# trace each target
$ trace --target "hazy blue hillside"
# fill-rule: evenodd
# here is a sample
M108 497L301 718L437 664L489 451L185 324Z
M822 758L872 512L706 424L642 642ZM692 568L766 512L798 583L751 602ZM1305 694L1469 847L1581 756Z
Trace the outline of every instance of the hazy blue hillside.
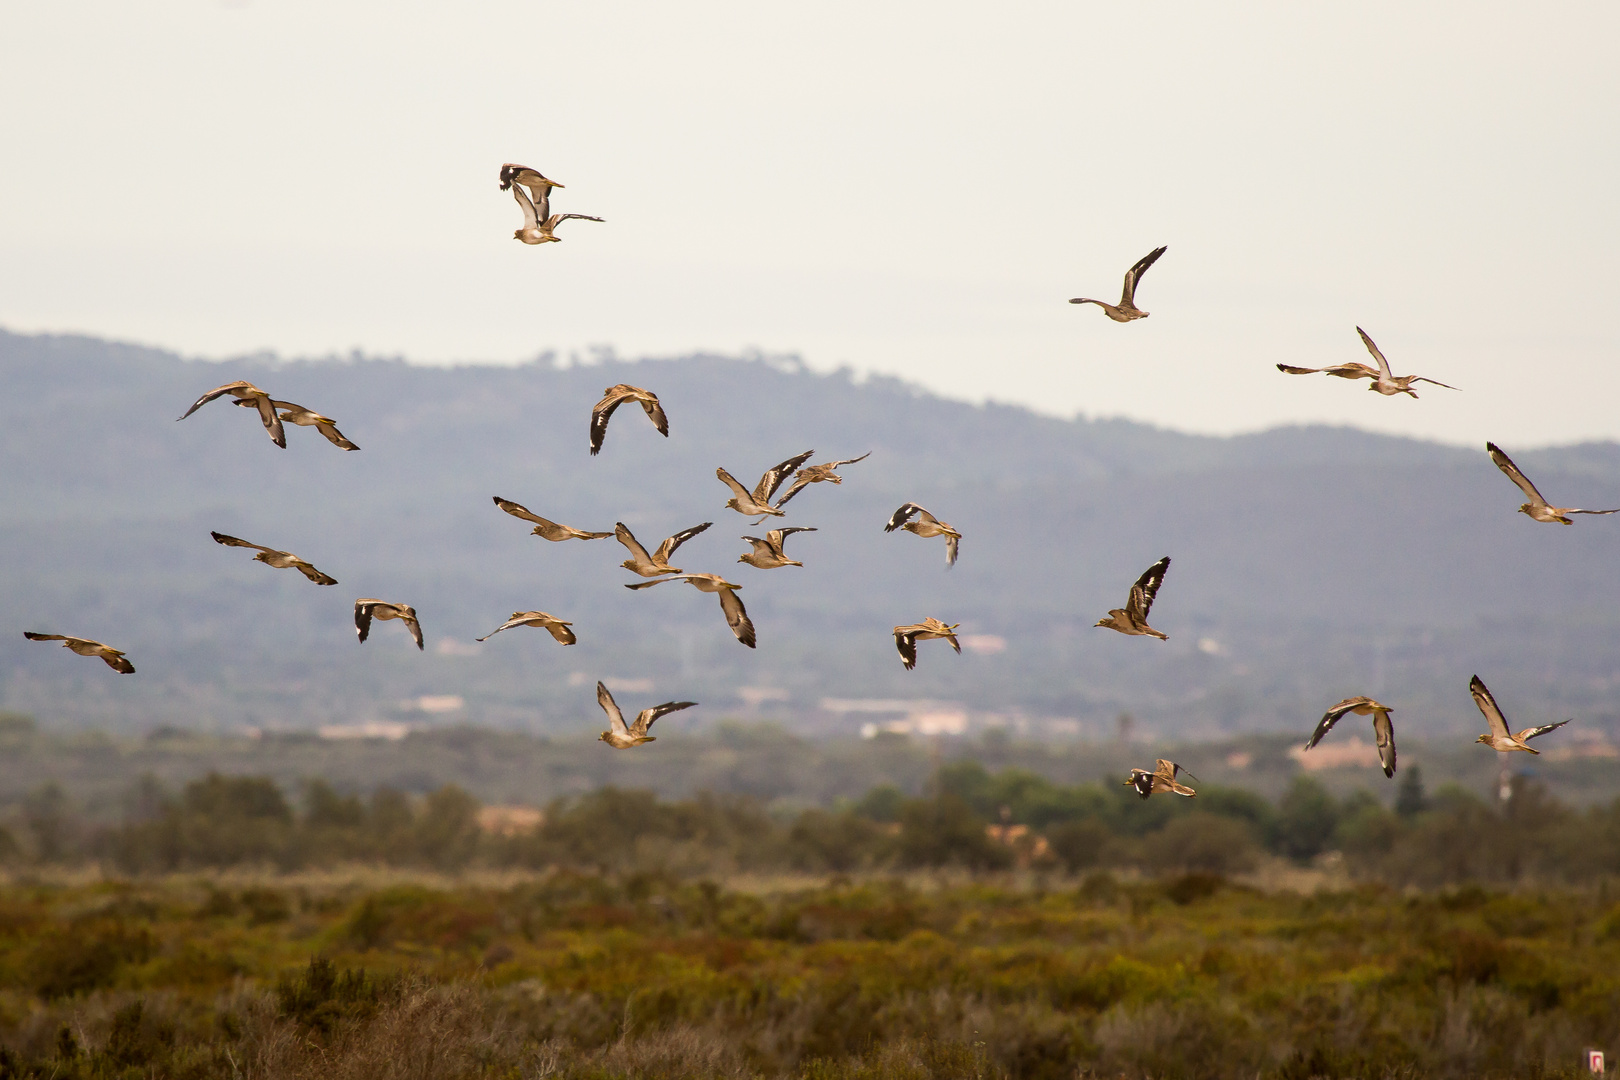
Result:
M1066 421L943 400L894 381L815 375L790 363L710 357L572 366L423 368L385 360L207 363L91 339L0 334L0 611L0 704L60 725L300 726L380 719L478 723L545 731L600 724L591 691L596 678L649 679L653 689L620 694L629 708L679 696L703 702L685 721L743 712L743 687L782 694L761 708L803 728L863 722L819 710L822 698L926 698L1042 723L1066 717L1097 734L1127 709L1148 729L1188 736L1306 725L1344 694L1377 693L1427 733L1474 726L1466 679L1477 670L1525 722L1574 715L1587 727L1616 724L1620 669L1620 520L1584 519L1572 528L1538 525L1513 512L1521 498L1482 453L1342 429L1292 428L1229 439L1194 437L1121 421ZM713 598L676 583L632 594L614 541L547 543L490 504L495 494L584 529L627 522L647 544L702 520L717 524L679 551L678 565L736 580L759 630L756 652L731 638ZM763 467L813 446L821 459L873 455L796 498L784 523L818 527L789 541L805 567L762 572L736 562L755 526L726 508L717 465L752 483ZM334 417L362 451L344 454L309 429L289 429L289 449L275 449L252 414L221 402L174 422L202 391L239 377ZM1585 506L1620 505L1620 446L1606 443L1514 455L1546 490ZM1129 639L1091 626L1164 553L1174 562L1152 619L1172 640ZM964 652L927 644L916 672L901 670L888 630L927 614L1006 640L1003 652ZM622 380L654 389L671 417L667 441L632 406L617 413L599 458L586 454L587 414L605 386ZM363 647L353 639L351 603L367 594L416 605L429 642L419 655L397 624L380 624ZM961 563L947 572L940 543L880 529L894 507L910 498L964 531ZM300 553L341 581L324 589L211 542L210 528ZM124 647L140 671L132 677L20 637L25 628L77 633ZM540 631L518 630L472 645L513 611L530 607L574 620L581 643L562 649ZM408 704L423 695L460 695L466 708L429 717Z

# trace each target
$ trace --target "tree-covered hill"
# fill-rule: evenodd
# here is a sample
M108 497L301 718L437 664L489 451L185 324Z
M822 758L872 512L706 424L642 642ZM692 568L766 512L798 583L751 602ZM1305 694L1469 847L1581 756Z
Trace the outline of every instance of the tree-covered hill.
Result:
M1567 734L1616 724L1620 667L1620 520L1587 518L1571 528L1538 525L1513 512L1522 499L1480 451L1315 426L1230 438L1193 437L1120 420L1046 418L1020 408L946 401L896 381L814 373L789 360L706 356L580 365L422 367L383 359L201 361L89 338L0 334L0 611L0 705L75 726L302 727L373 720L452 721L561 732L601 722L591 689L598 677L650 688L619 693L629 709L678 697L703 703L664 726L747 712L742 694L801 730L859 724L871 715L825 713L824 698L930 700L1041 729L1056 717L1097 735L1127 710L1148 730L1185 737L1309 726L1327 704L1351 693L1376 693L1428 736L1478 724L1465 684L1477 671L1524 723L1576 716ZM704 520L716 525L680 549L676 565L736 581L758 629L759 649L745 650L729 634L715 600L680 584L634 593L615 541L546 543L490 503L495 494L582 529L626 522L646 544ZM735 561L759 529L727 508L717 465L751 483L766 466L813 446L818 460L873 455L796 498L781 524L817 527L789 542L804 567L762 572ZM333 417L362 450L346 454L303 427L278 451L250 413L221 401L174 422L199 393L238 377ZM1620 446L1608 443L1513 454L1546 491L1584 506L1620 505ZM1129 639L1091 626L1163 554L1174 560L1152 618L1171 640ZM632 404L615 415L600 457L586 453L587 414L605 386L623 381L654 389L670 416L670 438L660 438ZM930 614L961 624L980 646L958 655L926 643L917 671L902 671L888 629ZM359 595L409 602L419 610L429 646L420 654L394 622L356 644L350 606ZM961 562L947 571L942 543L881 531L890 512L911 499L963 531ZM296 552L341 581L325 589L211 542L210 529ZM126 648L139 673L118 677L98 662L22 640L23 629L78 633ZM573 620L580 644L563 649L540 631L518 630L473 645L512 612L533 607ZM411 705L424 696L461 697L464 708L431 715Z

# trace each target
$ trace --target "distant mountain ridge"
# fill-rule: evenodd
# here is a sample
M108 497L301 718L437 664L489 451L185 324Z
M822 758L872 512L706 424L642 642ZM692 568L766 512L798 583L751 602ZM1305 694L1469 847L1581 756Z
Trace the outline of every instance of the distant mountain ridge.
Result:
M1016 407L949 402L892 379L816 374L788 364L710 356L572 366L417 367L394 360L281 361L263 356L211 363L88 337L0 334L1 609L0 704L64 724L303 727L389 717L563 731L601 722L589 690L599 676L650 680L649 698L702 701L670 725L748 713L741 695L802 728L850 722L819 710L822 698L929 699L1037 727L1057 717L1099 734L1124 710L1149 727L1187 736L1306 725L1337 697L1364 692L1396 698L1397 720L1458 732L1478 722L1464 688L1476 669L1524 721L1576 714L1587 727L1617 722L1620 533L1605 519L1542 527L1513 512L1522 499L1482 452L1340 428L1291 427L1229 438L1188 435L1122 420L1055 420ZM713 598L681 586L630 594L615 541L545 543L490 503L495 494L577 527L605 530L622 520L647 544L702 520L717 524L681 549L678 565L735 580L760 632L757 652L732 640ZM873 455L797 497L782 524L816 525L791 550L807 566L764 572L737 563L753 524L727 509L716 465L751 483L767 465L814 446L818 460ZM331 416L362 451L342 453L309 429L290 429L288 450L274 448L253 416L222 401L173 422L202 391L237 377ZM1584 505L1620 505L1620 445L1609 442L1513 454L1544 489ZM1167 553L1173 562L1153 618L1170 642L1129 639L1091 627L1148 564ZM622 380L657 391L671 419L667 441L631 406L616 413L600 458L586 454L587 413L605 386ZM1006 647L957 655L925 645L916 672L902 672L888 629L933 614ZM360 594L414 603L429 641L423 656L389 623L357 645L348 609ZM57 629L125 647L139 672L127 678L21 638L22 629ZM961 563L946 572L942 544L881 531L894 507L912 499L963 531ZM325 589L211 543L210 528L300 553L342 582ZM581 643L564 649L536 630L470 644L515 611L530 607L575 620ZM434 715L411 707L425 695L466 704Z

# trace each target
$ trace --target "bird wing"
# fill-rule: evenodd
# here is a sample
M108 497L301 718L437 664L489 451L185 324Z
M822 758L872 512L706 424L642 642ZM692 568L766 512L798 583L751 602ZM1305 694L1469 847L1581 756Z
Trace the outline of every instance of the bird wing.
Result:
M593 456L599 452L603 442L609 419L616 408L631 395L621 392L611 392L592 408L590 427L590 451Z
M217 543L227 546L251 548L264 552L282 554L276 550L215 531L209 533Z
M319 585L327 586L339 584L337 580L320 571L308 562L294 556L295 561L292 565L309 580Z
M914 627L896 627L893 631L896 647L902 659L904 668L909 670L914 668L917 656L915 639L910 631Z
M780 556L785 558L785 554L781 551L779 531L774 530L767 534L766 540L750 536L742 536L741 538L750 543L753 555Z
M845 464L857 463L870 456L871 451L853 459L846 459L825 463L824 468L830 470L835 469Z
M1373 724L1380 761L1387 778L1393 776L1396 770L1397 755L1392 723L1388 709L1375 709L1373 713Z
M527 183L526 187L533 205L536 221L546 221L548 229L555 224L549 220L550 216L549 202L550 186L545 184Z
M1558 729L1571 721L1566 720L1555 723L1526 729L1518 733L1516 738L1522 741L1531 739Z
M535 514L522 505L498 496L493 496L493 502L503 511L513 516L539 525L543 527L552 527L555 523Z
M776 508L780 509L798 493L815 481L801 473L795 477L792 483L776 504Z
M1491 734L1501 737L1511 737L1507 721L1491 693L1476 674L1471 680L1469 688L1476 705L1484 716Z
M1121 306L1134 306L1134 295L1140 278L1158 259L1168 249L1164 246L1160 246L1134 264L1125 274L1122 295Z
M641 711L630 730L632 734L639 736L645 736L656 721L665 715L695 706L697 702L667 702Z
M954 566L958 556L960 539L960 535L947 535L947 566Z
M1367 365L1355 361L1322 368L1307 368L1281 364L1276 365L1279 370L1291 374L1325 373L1330 375L1348 379L1377 378L1377 372Z
M606 221L602 217L571 213L561 214L551 215L547 221L547 229L554 229L560 222L571 219L587 220L598 222Z
M1460 389L1427 377L1415 376L1409 381L1416 382L1424 382L1450 389L1457 390Z
M423 634L414 609L408 607L403 609L399 616L406 624L414 641L420 650L425 649Z
M609 719L611 730L619 735L628 737L631 733L623 717L622 713L608 690L603 683L599 681L597 687L597 699L600 706L606 713Z
M712 526L713 522L706 522L695 526L691 527L666 538L657 549L655 561L667 564L668 560L683 543L706 530Z
M1358 326L1356 330L1368 351L1376 360L1380 370L1386 378L1392 377L1392 372L1387 360L1369 336Z
M507 629L526 624L529 613L525 612L514 613L514 614L500 626L486 635L475 640L481 642Z
M614 534L615 538L630 551L632 559L638 563L652 564L653 560L646 550L636 539L628 528L622 523L616 523ZM661 546L660 551L664 551Z
M283 423L267 395L255 395L253 400L262 422L273 442L282 449L286 449L286 441Z
M793 534L801 532L818 531L815 527L788 527L780 529L773 529L767 533L767 543L774 549L776 553L785 556L783 545L785 538Z
M1370 699L1363 696L1346 699L1333 706L1323 715L1309 741L1303 749L1308 750L1318 744L1342 717Z
M566 621L550 618L542 624L555 640L564 645L571 645L577 643L577 637L570 628L571 624Z
M25 638L36 641L74 641L87 640L74 638L66 635L54 634L49 634L24 631Z
M1145 622L1159 589L1162 584L1171 559L1167 556L1154 564L1133 584L1127 604L1127 611Z
M655 395L649 399L641 399L641 405L645 413L653 423L657 431L666 438L668 437L668 423L667 416ZM590 220L602 220L594 218Z
M342 449L349 451L360 449L357 445L348 440L332 421L319 421L315 424L316 430L330 442Z
M537 215L536 206L521 186L515 184L511 189L524 217L523 229L534 230L539 228L540 219Z
M1173 790L1179 786L1174 783L1176 775L1186 771L1191 779L1201 782L1198 778L1176 763L1167 759L1156 759L1155 776L1170 782Z
M120 673L135 673L135 668L125 657L121 651L107 648L100 655L107 665Z
M1487 441L1486 448L1489 455L1498 468L1516 484L1531 501L1533 505L1542 506L1550 505L1532 483L1503 451L1493 443Z
M738 501L743 503L754 502L754 497L737 480L722 467L716 470L716 476L733 491Z
M897 509L885 527L884 532L891 532L901 527L915 514L927 514L927 511L915 503L907 502Z
M355 622L359 641L363 643L367 640L372 621L372 607L379 601L364 599L356 601L354 612Z
M1562 511L1567 514L1584 514L1600 516L1620 512L1620 509L1606 510L1590 510L1566 508Z
M794 456L776 465L763 474L753 493L756 504L768 505L780 485L814 454L814 449Z
M755 630L747 614L743 603L732 588L720 588L719 593L720 605L730 627L739 641L749 648L755 648L756 644Z
M188 417L203 405L225 394L239 390L252 391L258 391L257 387L244 380L238 380L218 387L200 396L179 419L183 420Z
M671 576L658 578L638 583L626 584L625 587L630 590L635 591L672 581L683 581L690 580L691 576L685 573Z

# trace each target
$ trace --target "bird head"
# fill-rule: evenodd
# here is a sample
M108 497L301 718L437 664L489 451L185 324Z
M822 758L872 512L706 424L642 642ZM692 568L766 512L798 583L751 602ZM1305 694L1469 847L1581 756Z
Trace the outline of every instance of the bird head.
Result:
M627 559L620 564L627 570L636 571L636 565L633 560Z
M1492 736L1487 733L1479 736L1475 741L1479 743L1489 744L1491 742Z
M608 730L603 732L598 735L598 741L609 742L611 733Z
M1532 513L1532 504L1526 503L1519 508L1519 512L1524 514L1533 516Z
M741 512L737 499L734 497L727 501L726 506L727 507Z

